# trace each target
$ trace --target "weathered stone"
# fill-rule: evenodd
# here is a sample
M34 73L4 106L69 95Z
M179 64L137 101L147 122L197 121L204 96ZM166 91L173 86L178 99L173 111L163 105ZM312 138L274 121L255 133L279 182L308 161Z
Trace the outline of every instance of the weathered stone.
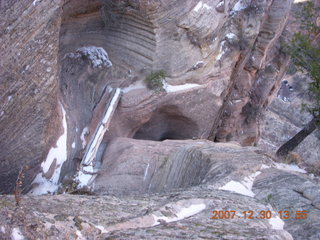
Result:
M12 193L20 168L27 165L30 169L25 173L24 186L28 187L39 169L40 164L46 157L50 148L54 145L58 137L62 133L61 124L62 115L58 103L58 59L61 1L55 0L33 1L1 1L0 6L1 23L0 28L0 101L1 105L0 120L0 193Z

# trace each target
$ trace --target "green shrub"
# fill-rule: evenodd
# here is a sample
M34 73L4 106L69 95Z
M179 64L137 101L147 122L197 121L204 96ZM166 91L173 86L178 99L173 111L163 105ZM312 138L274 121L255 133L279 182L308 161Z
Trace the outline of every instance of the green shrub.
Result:
M154 72L153 72L148 75L145 80L147 87L152 90L163 90L163 84L162 80L166 77L166 72L162 70Z

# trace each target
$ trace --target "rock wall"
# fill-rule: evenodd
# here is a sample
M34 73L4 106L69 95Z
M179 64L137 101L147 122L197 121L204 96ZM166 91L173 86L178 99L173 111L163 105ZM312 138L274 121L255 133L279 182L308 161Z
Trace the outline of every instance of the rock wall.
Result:
M57 59L58 55L61 6L61 2L48 0L38 1L28 0L24 1L1 1L0 10L1 19L0 28L0 111L0 179L1 183L0 193L11 193L21 167L28 165L29 169L26 173L25 184L29 184L39 170L40 163L45 159L51 146L54 145L61 132L62 113L58 105L58 78L59 67Z
M7 166L1 176L8 182L8 192L12 191L13 183L21 163L35 167L28 171L26 181L27 186L37 171L42 160L40 176L50 182L55 174L60 176L59 181L75 174L100 121L114 88L120 88L123 94L96 156L98 167L106 149L115 137L124 137L160 141L167 139L195 139L200 138L221 141L235 140L244 145L255 145L259 135L259 114L269 103L279 85L287 59L282 53L278 41L285 25L292 1L266 0L252 1L246 0L164 1L103 1L69 0L51 2L47 4L43 1L27 1L18 8L23 14L13 22L7 20L3 26L6 58L2 65L4 69L11 69L15 66L21 67L17 75L21 81L28 70L32 73L21 84L29 89L38 80L37 88L33 88L34 95L15 84L9 92L12 81L8 80L14 71L4 71L3 81L5 114L0 117L1 126L4 130L1 141L3 147L1 164ZM51 147L59 150L57 138L63 134L61 105L66 113L66 156L50 156L53 162L48 161ZM144 81L150 73L159 70L166 71L163 89L158 91L148 89ZM37 44L20 58L15 55L15 49L28 49L25 45L15 48L9 47L13 37L18 44ZM10 2L1 7L9 17L17 3ZM17 98L12 94L19 89L22 93ZM7 141L9 132L15 135ZM22 112L13 110L19 106ZM30 21L38 16L39 20ZM49 8L49 14L43 15ZM25 61L32 62L25 66ZM58 97L62 105L57 102ZM24 125L23 129L18 122Z

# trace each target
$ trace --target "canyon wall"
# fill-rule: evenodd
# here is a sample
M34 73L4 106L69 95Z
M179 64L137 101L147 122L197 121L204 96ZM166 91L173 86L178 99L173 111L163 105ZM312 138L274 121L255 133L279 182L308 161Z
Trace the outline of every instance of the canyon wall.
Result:
M80 162L89 148L102 118L107 110L115 89L121 89L121 98L106 133L98 147L93 168L97 170L106 157L105 151L116 137L161 141L168 139L208 139L216 141L236 141L245 146L256 144L259 137L259 118L278 88L288 60L281 50L280 38L290 10L292 0L266 0L252 1L246 0L168 1L129 1L68 0L63 1L26 1L16 10L19 3L11 1L1 6L7 20L1 26L3 51L1 84L3 113L0 117L1 134L1 179L8 183L1 186L2 192L12 192L15 179L21 167L27 165L25 185L29 185L38 172L36 184L40 184L43 178L55 184L73 177L81 167ZM156 71L164 71L166 76L162 81L163 89L153 90L146 88L145 78ZM59 145L63 136L63 150Z

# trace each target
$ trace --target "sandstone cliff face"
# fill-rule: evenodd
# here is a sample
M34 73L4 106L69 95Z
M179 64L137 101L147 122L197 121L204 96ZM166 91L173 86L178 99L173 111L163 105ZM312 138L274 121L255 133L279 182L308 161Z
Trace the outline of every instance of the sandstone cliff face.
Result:
M1 127L9 133L2 135L1 143L6 150L1 152L1 164L7 166L4 171L8 171L8 162L12 162L10 171L12 175L2 174L9 184L6 192L12 191L13 179L22 163L35 168L28 170L27 186L43 160L37 180L45 178L53 184L74 175L79 168L79 162L88 151L100 125L101 119L106 112L116 88L120 88L122 93L121 99L112 117L107 133L99 137L92 167L98 169L106 148L115 137L124 137L159 141L167 139L183 139L200 138L221 141L235 140L244 145L255 144L259 135L258 114L267 106L279 84L287 60L279 51L278 41L286 21L292 1L267 0L253 1L242 0L180 1L80 1L70 0L64 2L58 1L47 4L43 1L29 2L19 8L25 13L17 20L24 23L12 25L9 32L4 32L2 46L6 47L25 22L23 17L43 16L43 21L31 21L24 30L31 38L16 37L13 41L25 44L26 39L33 43L36 34L43 33L41 47L31 50L30 61L37 66L23 85L29 89L34 81L39 81L39 94L35 96L29 95L27 90L18 97L10 98L11 91L2 96L2 100L8 102L3 108L10 108L10 101L16 101L1 119ZM152 91L145 87L144 80L152 71L164 70L167 74L163 91ZM7 56L3 65L4 69L12 68L14 52L8 52L10 48L6 48ZM4 71L3 89L10 89L9 72ZM53 49L44 53L51 61L42 59L39 51L44 48ZM15 5L7 4L2 8L8 14L15 9ZM29 132L34 149L30 150L29 144L23 137ZM62 136L67 145L61 150L59 146ZM56 142L56 151L65 153L55 156L52 150ZM15 119L29 129L25 129L9 119ZM24 113L12 109L16 106L21 106ZM24 79L22 71L28 71L20 69L18 77ZM10 132L14 134L9 141L5 140ZM50 14L42 15L48 7ZM39 106L34 110L29 110L30 106ZM24 45L16 48L24 49ZM46 96L45 102L41 97ZM62 105L57 102L58 97ZM56 54L59 48L58 59Z
M0 193L12 193L15 180L21 167L28 165L29 169L26 176L26 180L29 184L39 170L40 163L45 159L51 146L54 145L61 132L62 113L57 103L58 97L59 68L57 60L59 45L59 34L60 24L61 2L48 0L42 1L33 1L1 1L0 10L1 19L0 28L0 111L0 183Z

